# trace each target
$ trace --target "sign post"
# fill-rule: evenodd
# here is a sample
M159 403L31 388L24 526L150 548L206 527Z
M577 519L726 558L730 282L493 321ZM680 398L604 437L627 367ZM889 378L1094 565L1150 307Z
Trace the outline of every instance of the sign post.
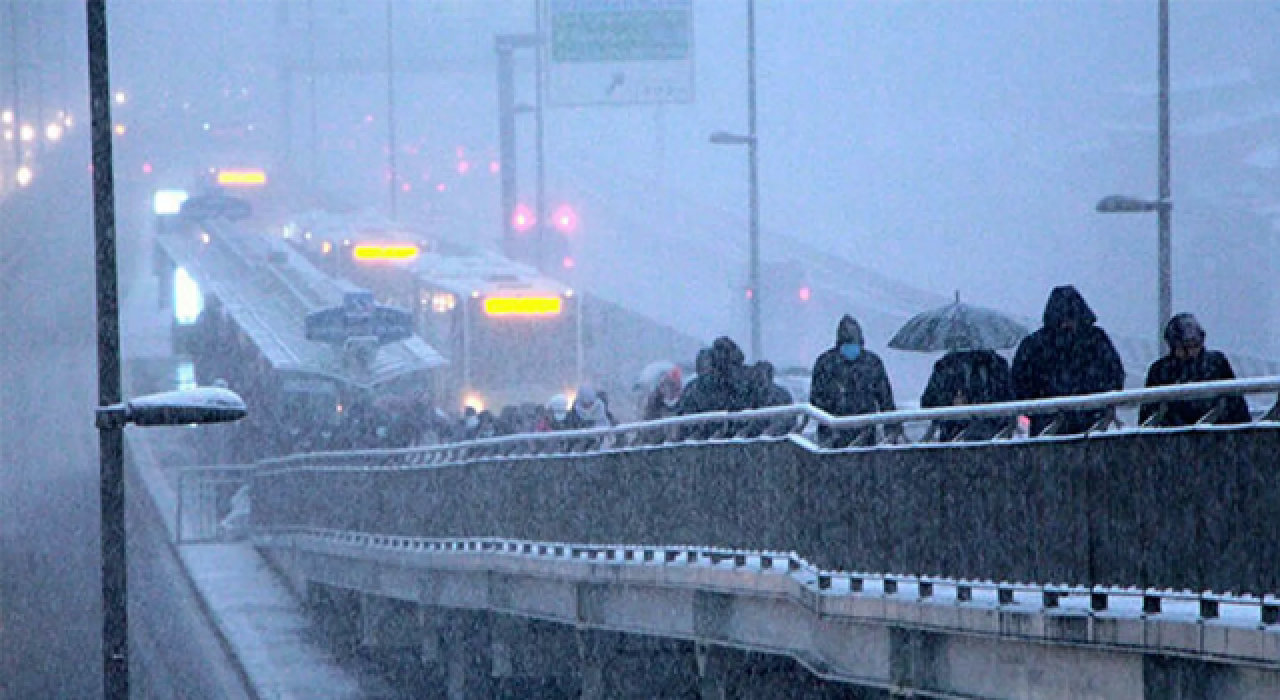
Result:
M547 0L548 44L544 52L548 103L553 106L629 105L692 102L694 98L694 42L692 0Z

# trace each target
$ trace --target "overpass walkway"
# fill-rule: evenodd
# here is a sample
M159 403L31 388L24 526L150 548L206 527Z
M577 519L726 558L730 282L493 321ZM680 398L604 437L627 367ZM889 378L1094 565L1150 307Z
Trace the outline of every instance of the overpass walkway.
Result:
M252 478L254 541L298 586L316 583L364 595L361 611L371 638L392 636L441 649L459 699L476 673L476 628L510 656L521 640L473 617L479 613L561 625L577 655L540 665L571 664L584 684L599 670L598 635L622 632L684 642L705 683L717 658L740 651L787 655L821 677L904 696L951 698L1078 697L1275 697L1280 691L1280 544L1274 504L1280 497L1280 424L1273 413L1247 425L1158 428L1123 423L1137 405L1280 391L1280 376L1029 402L835 418L808 406L693 416L598 430L501 438L428 448L302 455L260 463ZM1100 421L1085 435L1016 437L1017 416L1061 414L1097 410ZM1010 427L994 440L937 444L926 427L935 421L1004 418ZM833 451L813 441L815 427L857 433L856 446ZM915 440L887 442L884 427L905 424ZM465 631L439 620L469 614ZM470 662L447 658L449 648L468 650Z

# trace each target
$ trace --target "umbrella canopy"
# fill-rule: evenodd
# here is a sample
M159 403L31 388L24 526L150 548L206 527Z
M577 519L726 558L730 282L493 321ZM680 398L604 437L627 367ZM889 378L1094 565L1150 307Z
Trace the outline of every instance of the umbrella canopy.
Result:
M653 391L664 376L677 366L675 363L668 361L654 361L645 366L639 374L633 386L633 390L647 392Z
M956 301L945 306L918 314L907 322L890 341L889 348L917 352L936 352L960 349L1002 349L1017 345L1029 332L1025 326L1004 313L960 302L958 295Z

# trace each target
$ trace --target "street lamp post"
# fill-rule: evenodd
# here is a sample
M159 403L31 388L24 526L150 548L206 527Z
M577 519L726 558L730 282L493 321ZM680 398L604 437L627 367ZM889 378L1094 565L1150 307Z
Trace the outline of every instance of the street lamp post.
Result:
M1097 211L1107 213L1156 212L1158 217L1158 314L1157 343L1162 346L1164 329L1172 315L1172 229L1171 168L1169 37L1169 0L1158 0L1159 44L1158 71L1158 199L1152 200L1116 195L1105 197L1097 205Z
M114 196L107 26L105 0L86 0L91 119L97 304L99 406L117 405L122 399L120 367ZM123 426L100 427L100 534L103 608L102 647L104 670L104 700L129 700L128 643L123 457Z
M547 218L546 201L544 100L544 53L543 0L538 0L536 4L535 31L536 40L535 49L535 216L536 243L535 267L540 270L545 269L546 259L546 243L545 222Z
M746 145L748 154L748 183L749 215L748 230L749 242L748 281L750 325L750 348L752 359L756 361L762 359L762 330L759 240L759 201L756 70L755 0L747 0L747 38L747 134L742 135L719 131L710 134L710 142L717 145Z
M157 394L124 402L120 369L118 290L115 220L106 0L86 0L93 178L99 401L95 422L100 436L100 543L101 551L103 700L129 700L129 643L127 609L127 571L123 453L123 432L125 425L178 425L234 421L246 415L243 399L227 389L208 388Z
M1172 316L1172 260L1171 219L1172 215L1171 196L1170 78L1169 55L1169 0L1159 0L1158 6L1159 22L1158 115L1159 127L1158 200L1161 204L1157 210L1158 219L1159 277L1159 338L1163 338L1164 327Z
M393 26L393 0L386 0L385 9L387 69L387 112L389 187L390 218L394 221L398 219L397 189L399 185L397 181L396 125L395 106L395 78L394 55Z

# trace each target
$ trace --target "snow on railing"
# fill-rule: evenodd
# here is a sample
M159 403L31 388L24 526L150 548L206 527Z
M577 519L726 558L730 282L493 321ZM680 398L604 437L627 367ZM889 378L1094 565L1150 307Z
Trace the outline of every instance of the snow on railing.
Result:
M1099 418L1085 435L1104 433L1118 428L1130 431L1170 430L1149 425L1122 426L1116 410L1172 402L1280 392L1280 376L1198 383L1037 400L913 410L835 417L807 403L735 412L711 412L601 428L557 432L521 434L423 447L310 453L266 460L259 464L266 471L325 468L417 468L481 460L559 456L741 440L794 440L810 450L823 447L806 437L814 427L836 432L860 434L852 449L931 444L940 444L932 427L914 442L897 428L909 424L1003 419L1006 426L995 435L975 442L998 442L1014 439L1020 417L1057 416L1041 434L1024 436L1030 440L1052 439L1062 416L1075 412L1098 412ZM1280 427L1280 417L1274 407L1268 414L1248 424ZM1213 425L1222 404L1221 400L1197 425ZM956 443L967 437L962 430Z

